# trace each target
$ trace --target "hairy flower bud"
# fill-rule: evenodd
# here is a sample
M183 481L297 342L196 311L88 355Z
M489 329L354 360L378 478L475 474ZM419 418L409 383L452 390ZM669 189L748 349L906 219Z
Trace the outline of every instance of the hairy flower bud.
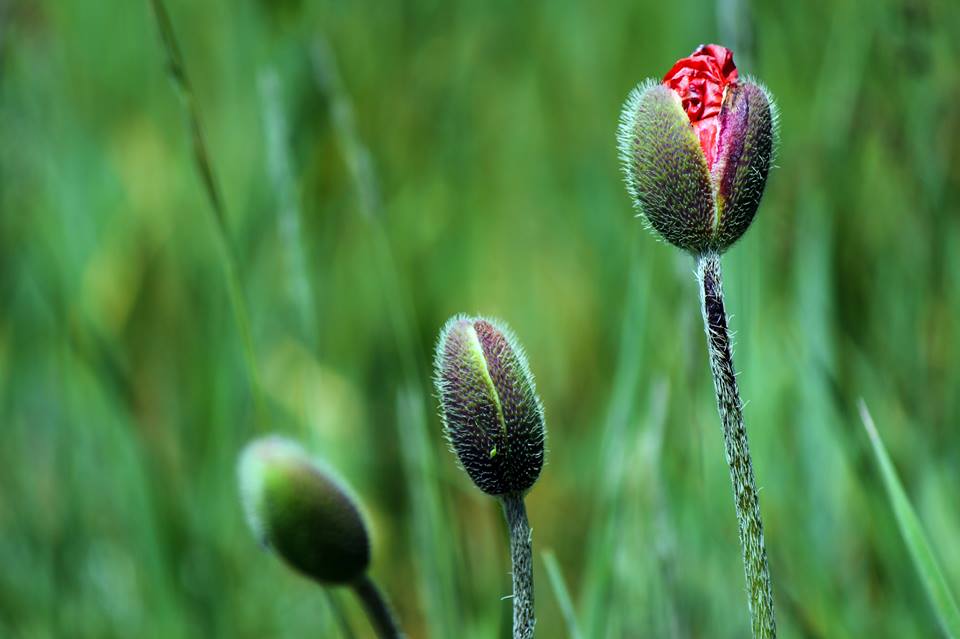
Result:
M730 51L717 45L702 45L691 55L676 62L660 84L650 79L632 91L623 108L618 135L619 147L629 193L649 224L668 242L696 254L725 250L743 235L756 214L773 158L777 119L775 105L766 90L755 82L740 79Z
M269 436L250 442L241 455L239 466L239 479L244 509L250 526L260 542L274 551L294 569L324 584L348 584L365 574L370 562L370 545L366 525L357 506L344 487L311 459L298 444L278 436Z
M490 496L522 493L530 488L538 477L544 462L545 423L543 410L523 350L510 330L498 321L456 315L442 329L435 357L435 376L446 435L460 462L474 483Z

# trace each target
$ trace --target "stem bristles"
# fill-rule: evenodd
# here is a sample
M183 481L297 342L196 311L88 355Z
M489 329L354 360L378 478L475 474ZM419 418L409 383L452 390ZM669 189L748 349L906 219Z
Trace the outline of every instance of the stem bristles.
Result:
M533 581L532 532L529 524L522 493L512 493L502 496L501 500L509 531L512 568L513 598L513 639L531 639L534 634L535 619Z
M755 639L775 639L776 632L771 581L766 553L756 484L742 412L742 404L734 370L731 342L724 305L719 254L707 253L697 257L697 274L711 369L715 387L718 409L721 417L726 456L733 486L740 541L742 548L752 632Z

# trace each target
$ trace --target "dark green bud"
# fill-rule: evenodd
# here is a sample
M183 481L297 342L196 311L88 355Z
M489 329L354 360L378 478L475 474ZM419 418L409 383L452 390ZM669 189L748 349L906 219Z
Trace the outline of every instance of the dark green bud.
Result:
M239 479L243 503L248 522L258 540L265 546L273 550L294 569L324 584L349 584L365 574L370 564L370 544L366 525L358 507L346 488L328 472L314 462L298 444L278 436L269 436L251 442L242 453L239 465Z
M665 86L651 83L635 90L628 99L621 118L620 145L628 192L650 226L671 244L695 252L707 246L712 231L713 205L709 175L697 137L673 92Z
M440 335L435 358L435 377L446 435L460 462L474 483L486 493L497 496L528 491L538 477L544 464L545 425L544 414L524 352L510 330L497 320L456 316L447 322Z

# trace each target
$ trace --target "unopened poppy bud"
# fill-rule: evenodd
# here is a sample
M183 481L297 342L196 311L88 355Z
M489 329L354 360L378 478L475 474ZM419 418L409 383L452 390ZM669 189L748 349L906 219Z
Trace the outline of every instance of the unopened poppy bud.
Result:
M767 91L757 83L740 79L730 51L718 45L702 45L686 58L680 59L659 83L649 79L632 91L622 111L618 137L628 191L650 225L667 241L690 252L724 251L744 234L756 214L772 162L776 129L776 109Z
M435 359L435 377L446 435L461 464L476 485L491 496L526 492L538 478L544 463L545 424L543 411L524 352L510 330L498 321L457 315L448 321L441 332Z
M250 442L242 453L239 464L239 479L244 509L250 526L260 542L274 551L294 569L324 584L349 584L364 575L370 565L370 542L365 522L357 506L345 487L315 462L298 444L278 436L270 436Z

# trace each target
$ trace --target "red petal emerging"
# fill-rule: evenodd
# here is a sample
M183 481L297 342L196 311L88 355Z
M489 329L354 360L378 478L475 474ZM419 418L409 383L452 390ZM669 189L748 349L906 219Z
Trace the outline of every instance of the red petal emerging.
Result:
M700 46L689 56L678 61L664 77L663 83L681 97L682 105L697 133L709 167L712 168L716 155L719 123L717 117L721 108L726 87L737 83L738 75L732 52L722 46L710 44Z

